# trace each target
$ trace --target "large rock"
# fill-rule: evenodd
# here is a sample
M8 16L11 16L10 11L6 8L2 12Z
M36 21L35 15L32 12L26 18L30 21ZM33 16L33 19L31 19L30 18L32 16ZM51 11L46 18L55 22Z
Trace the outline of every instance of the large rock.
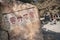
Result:
M2 16L2 25L3 23L2 28L3 29L9 32L10 40L39 40L37 39L42 40L43 40L42 35L43 34L38 32L42 32L40 30L40 23L38 14L38 10L37 10L36 6L32 5L27 3L22 5L23 4L20 4L14 3L12 7L10 7L7 3L6 6L4 5L6 7L2 8L5 9L1 12L5 15ZM6 11L6 9L7 9L7 10ZM40 34L40 35L39 36L39 34Z

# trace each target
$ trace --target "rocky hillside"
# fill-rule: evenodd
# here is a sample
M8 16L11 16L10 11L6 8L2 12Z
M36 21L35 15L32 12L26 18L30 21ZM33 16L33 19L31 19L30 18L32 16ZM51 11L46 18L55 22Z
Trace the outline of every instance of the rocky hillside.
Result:
M45 0L41 1L43 0L38 0L38 3L32 3L34 4L38 7L40 15L41 17L44 13L48 12L52 13L56 13L60 12L60 7L59 3L60 5L59 0Z

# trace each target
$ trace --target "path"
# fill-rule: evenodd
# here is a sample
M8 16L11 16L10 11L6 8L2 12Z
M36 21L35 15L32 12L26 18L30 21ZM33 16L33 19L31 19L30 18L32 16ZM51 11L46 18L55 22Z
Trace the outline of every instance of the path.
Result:
M50 30L55 32L60 33L60 21L58 22L56 23L58 24L50 25L50 22L42 27L42 29L47 29L44 31L46 31Z

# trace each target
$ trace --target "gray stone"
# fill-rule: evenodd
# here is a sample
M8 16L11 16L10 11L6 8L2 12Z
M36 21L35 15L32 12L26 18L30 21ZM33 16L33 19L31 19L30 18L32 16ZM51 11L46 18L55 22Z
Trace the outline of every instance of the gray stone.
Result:
M8 40L8 36L7 32L0 30L0 40Z

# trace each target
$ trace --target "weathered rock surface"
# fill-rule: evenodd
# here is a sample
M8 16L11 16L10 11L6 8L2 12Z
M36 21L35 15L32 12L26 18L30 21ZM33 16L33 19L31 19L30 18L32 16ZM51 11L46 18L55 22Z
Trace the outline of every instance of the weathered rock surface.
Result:
M2 9L3 8L1 12L1 13L5 14L2 16L2 22L3 26L2 24L2 29L7 30L9 32L10 40L43 40L42 33L38 33L41 32L39 28L40 28L40 23L38 14L38 10L37 10L36 6L26 3L27 4L18 4L14 2L13 5L7 4L8 3L4 4L3 2L2 6L3 5ZM37 33L37 34L36 35L36 33ZM40 35L39 36L39 34L40 34Z
M8 33L4 31L0 30L0 40L8 40Z

